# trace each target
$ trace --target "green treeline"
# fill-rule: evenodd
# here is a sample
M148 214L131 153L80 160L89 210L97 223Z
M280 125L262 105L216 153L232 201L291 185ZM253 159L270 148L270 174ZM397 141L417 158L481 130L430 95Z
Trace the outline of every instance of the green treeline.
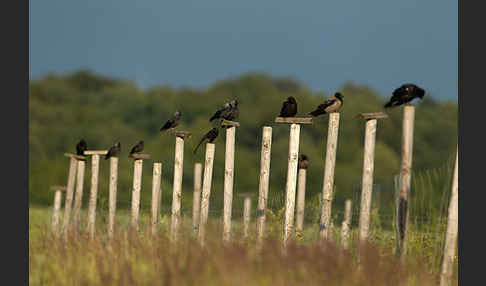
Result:
M87 141L89 149L107 149L117 141L121 141L122 149L119 166L118 207L129 208L131 195L133 163L127 156L130 149L140 140L145 140L145 153L149 153L155 161L162 162L162 210L168 210L171 203L175 138L158 130L177 109L183 113L178 129L193 132L193 137L185 141L183 192L183 211L192 209L193 168L195 162L204 162L204 146L194 155L192 151L202 135L212 127L208 119L224 103L235 98L239 100L241 127L237 129L236 138L234 202L236 211L242 204L236 194L240 192L258 192L261 135L263 126L273 126L273 137L270 182L270 198L282 198L285 187L288 147L289 126L272 123L280 110L282 102L291 94L298 101L298 116L304 116L330 95L325 93L311 91L291 78L276 78L265 74L251 73L216 82L207 89L175 88L161 86L142 91L134 83L100 76L89 71L80 71L66 76L52 75L30 82L29 109L29 204L51 205L53 195L49 190L50 185L66 184L69 161L62 153L75 151L75 145L82 137ZM364 120L355 118L358 113L383 111L382 107L386 100L369 87L356 85L350 82L343 85L340 90L345 96L341 116L335 177L335 207L341 209L346 198L356 199L361 181L364 134ZM434 100L429 94L425 99L416 103L413 167L414 173L442 167L455 158L457 138L458 102ZM378 121L374 178L378 191L376 197L388 207L393 203L393 175L398 172L400 161L402 107L389 111L390 118ZM306 196L310 201L321 191L322 185L328 117L315 118L313 125L302 125L299 150L311 159L308 171ZM211 199L211 210L222 210L225 130L221 130L216 142L216 151ZM143 169L142 208L150 205L153 161L145 160ZM100 164L99 203L101 207L106 206L108 194L109 162L102 159ZM84 193L85 200L89 196L90 178L90 161L88 161L85 174Z

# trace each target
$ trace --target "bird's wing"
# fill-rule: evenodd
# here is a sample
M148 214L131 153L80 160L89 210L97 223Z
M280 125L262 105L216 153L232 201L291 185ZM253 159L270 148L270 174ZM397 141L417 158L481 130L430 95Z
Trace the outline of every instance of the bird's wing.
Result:
M324 110L328 107L334 104L337 100L336 98L330 98L328 99L323 103L318 106L318 108Z
M161 128L160 131L170 128L171 124L172 126L172 122L173 120L172 119L168 120Z

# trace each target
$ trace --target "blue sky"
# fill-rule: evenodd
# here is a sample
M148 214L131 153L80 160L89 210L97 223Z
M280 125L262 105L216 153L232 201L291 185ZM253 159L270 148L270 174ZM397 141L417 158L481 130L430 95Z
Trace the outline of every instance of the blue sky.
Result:
M458 59L458 2L449 0L366 1L348 0L337 1L241 0L170 1L152 0L44 0L30 1L29 68L31 77L37 79L49 72L66 73L85 67L102 74L133 80L144 88L156 85L206 87L216 81L251 71L263 71L275 76L292 76L314 91L334 92L346 81L369 85L388 97L394 89L404 82L413 82L423 87L434 97L444 99L457 99Z

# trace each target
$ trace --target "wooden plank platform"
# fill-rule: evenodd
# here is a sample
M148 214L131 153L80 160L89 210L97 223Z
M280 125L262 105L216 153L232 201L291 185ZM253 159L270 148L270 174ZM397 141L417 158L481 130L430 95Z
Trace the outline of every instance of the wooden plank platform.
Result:
M356 116L359 118L362 118L366 120L373 119L388 118L388 114L383 112L376 112L372 113L360 113Z
M173 129L170 129L166 132L169 134L183 139L188 138L190 138L192 135L192 133L187 131L177 131Z
M312 117L301 118L297 117L278 117L276 118L275 119L275 123L279 123L296 124L312 124Z
M74 154L68 153L64 153L64 156L74 158L78 160L83 160L84 162L87 158L86 156L82 156Z
M130 155L129 156L129 157L135 159L135 160L139 160L150 159L151 158L149 154L132 154Z
M223 119L221 122L221 126L227 126L236 127L240 127L240 126L239 122L231 121Z
M108 150L86 150L85 152L84 150L84 155L106 155L108 152Z

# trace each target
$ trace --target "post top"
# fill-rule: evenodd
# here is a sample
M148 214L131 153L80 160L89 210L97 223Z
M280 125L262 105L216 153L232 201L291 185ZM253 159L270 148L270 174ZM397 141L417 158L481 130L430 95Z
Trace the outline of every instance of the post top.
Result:
M242 193L238 194L239 197L248 198L253 197L256 195L253 193Z
M131 154L128 156L136 160L140 160L149 159L151 158L149 154Z
M84 153L86 155L106 155L108 152L108 150L85 150Z
M170 129L166 132L169 134L183 139L188 138L190 138L192 135L192 133L187 131L177 131L173 129Z
M81 160L85 161L87 158L88 157L84 156L68 153L64 153L64 156L72 158L79 160Z
M372 113L360 113L356 116L359 118L361 118L367 120L373 119L388 118L388 114L383 112L376 112Z
M65 186L53 185L55 186L51 186L50 189L52 191L58 191L56 190L62 191L66 191L67 189L67 187Z
M240 127L240 126L239 122L233 121L231 121L223 119L221 122L221 126L239 127Z
M275 119L275 123L279 123L296 124L312 124L312 117L298 118L300 117L276 117Z

